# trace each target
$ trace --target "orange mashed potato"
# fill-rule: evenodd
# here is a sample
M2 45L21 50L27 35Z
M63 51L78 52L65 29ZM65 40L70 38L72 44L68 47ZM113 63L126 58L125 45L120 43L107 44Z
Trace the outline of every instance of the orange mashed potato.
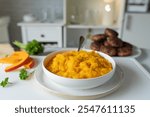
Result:
M93 51L89 52L82 50L78 51L74 51L64 52L65 53L58 54L48 63L47 68L47 69L55 74L59 75L60 76L77 79L81 79L92 78L96 77L101 76L111 71L112 69L112 64L107 60L101 56L97 53Z

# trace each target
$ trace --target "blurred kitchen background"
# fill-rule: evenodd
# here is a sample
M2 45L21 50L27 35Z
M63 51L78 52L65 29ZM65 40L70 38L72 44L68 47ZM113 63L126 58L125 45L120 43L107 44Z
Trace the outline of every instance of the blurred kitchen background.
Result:
M150 48L149 44L150 42L150 0L0 0L0 43L11 43L15 40L21 41L25 43L32 40L32 39L36 39L42 43L46 44L50 47L78 47L78 40L81 34L87 38L90 38L91 34L103 33L106 27L111 28L119 32L119 37L124 40L129 42L141 48Z

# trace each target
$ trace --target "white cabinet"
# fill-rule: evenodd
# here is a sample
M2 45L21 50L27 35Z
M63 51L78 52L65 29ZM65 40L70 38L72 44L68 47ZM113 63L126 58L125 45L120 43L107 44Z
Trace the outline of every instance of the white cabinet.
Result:
M86 37L90 34L88 33L94 34L99 33L103 33L105 28L108 27L113 29L119 32L120 35L119 35L121 38L121 33L123 18L124 14L125 4L126 0L67 0L66 3L66 16L67 24L64 28L64 35L65 35L64 39L66 39L66 43L65 43L67 47L73 47L71 46L77 47L78 45L78 41L80 36L82 35L85 37ZM106 12L106 10L104 14L104 11L106 6L107 10L112 10L113 14L113 17L109 16ZM113 1L113 3L106 3L103 1L107 1L109 2ZM110 7L109 4L113 4L113 8L111 9L111 5ZM107 20L107 23L106 21L104 22L103 20ZM104 17L108 19L103 19ZM113 18L113 23L112 21ZM111 15L111 12L110 13ZM105 16L106 15L108 16Z
M124 11L125 5L126 0L90 0L67 0L66 5L66 17L68 27L72 27L72 29L75 25L75 28L80 27L86 28L91 27L99 27L99 28L107 26L113 26L118 27L121 25ZM107 23L106 24L103 20L106 16ZM113 21L114 22L110 23L112 19Z
M31 39L36 38L40 40L41 41L54 41L54 37L59 44L59 47L61 43L63 48L64 47L77 47L78 45L78 40L81 35L86 37L88 36L90 32L91 34L102 33L106 27L112 28L119 32L120 35L121 33L122 25L124 13L125 4L126 0L63 0L62 9L63 13L62 16L62 25L60 26L49 25L49 23L43 23L36 24L30 23L26 24L24 23L20 23L19 26L21 26L22 31L23 41L24 42L30 41ZM54 22L55 25L57 25L57 22Z
M138 47L145 48L150 48L150 30L149 32L150 26L150 13L126 13L125 15L125 19L123 31L123 38L124 40L129 42L133 44Z
M28 41L31 41L33 39L37 39L42 42L45 42L52 41L52 42L56 40L56 41L60 41L61 40L62 32L60 27L45 27L44 26L40 27L36 28L38 27L28 27L27 30L27 37Z
M55 44L55 47L62 47L62 42L63 38L61 37L63 37L62 32L63 34L63 29L62 25L59 25L55 24L57 25L46 23L20 23L17 25L21 26L21 27L23 42L26 43L29 41L32 41L34 39L38 40L40 42L51 44Z

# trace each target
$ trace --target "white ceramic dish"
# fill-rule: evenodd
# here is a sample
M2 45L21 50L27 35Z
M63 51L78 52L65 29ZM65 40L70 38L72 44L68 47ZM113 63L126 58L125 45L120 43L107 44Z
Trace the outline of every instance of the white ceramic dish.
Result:
M120 87L124 80L124 77L123 72L119 66L116 67L116 71L112 78L109 81L102 85L101 86L89 89L73 89L66 87L62 85L60 85L54 82L49 78L47 78L47 77L41 68L41 63L37 68L34 74L35 79L38 84L39 85L45 90L50 92L51 93L64 98L73 99L94 99L102 97L114 92L115 91Z
M135 46L133 46L133 51L132 55L128 56L124 56L126 57L135 58L139 57L142 53L141 49ZM83 48L88 49L90 49L90 46L92 41L88 39L88 40L85 41ZM117 55L117 57L118 57L118 56Z
M133 48L133 55L132 53L131 57L135 58L139 57L142 53L142 50L139 48L135 46Z
M23 17L23 21L26 22L35 22L36 20L35 16L32 14L25 14Z
M129 58L136 58L139 57L142 54L142 50L139 48L135 46L133 46L133 52L132 52L132 55L129 56L124 56L124 57L122 57L122 58L128 58L129 57ZM116 57L119 57L119 56L116 56ZM121 58L121 57L120 57Z
M63 53L67 51L70 51L70 49L68 50L62 50L54 52L51 53L46 56L42 62L42 68L44 72L47 76L47 78L49 78L55 82L62 85L66 86L70 88L77 89L86 89L93 88L99 86L103 84L109 80L110 80L114 73L115 73L116 65L116 64L112 57L109 56L101 52L98 52L98 53L110 62L111 62L113 69L108 73L102 76L94 78L84 79L77 79L67 78L60 76L57 75L47 70L45 66L46 66L51 59L59 53ZM87 49L86 49L86 51L92 51ZM71 49L74 50L76 49Z

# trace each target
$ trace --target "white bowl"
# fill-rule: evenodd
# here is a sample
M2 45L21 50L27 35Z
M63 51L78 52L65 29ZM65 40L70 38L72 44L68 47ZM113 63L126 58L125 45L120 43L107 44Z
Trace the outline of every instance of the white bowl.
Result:
M61 53L63 53L67 51L74 50L76 49L70 49L68 50L62 50L53 52L49 54L43 59L42 64L42 68L46 76L56 83L70 88L77 89L88 89L92 88L97 87L103 84L109 80L111 79L115 72L116 66L116 64L112 57L111 57L106 54L101 52L96 52L98 53L110 62L111 62L113 69L108 73L102 76L97 77L93 78L83 79L77 79L67 78L60 76L57 75L53 73L46 69L46 67L45 67L52 58L56 56L56 54ZM87 51L91 51L93 50L83 49Z
M32 22L36 21L36 19L34 15L32 14L27 14L23 16L23 21L26 22Z

